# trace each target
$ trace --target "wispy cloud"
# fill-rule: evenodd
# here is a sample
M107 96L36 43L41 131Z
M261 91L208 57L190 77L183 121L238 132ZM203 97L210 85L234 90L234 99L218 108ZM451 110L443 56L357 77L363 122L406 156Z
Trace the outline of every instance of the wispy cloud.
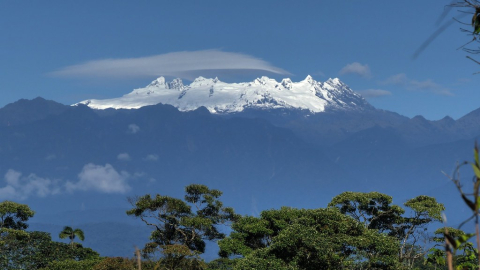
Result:
M60 180L54 180L46 178L39 177L35 174L31 174L27 176L23 176L20 172L11 169L6 172L4 179L6 186L0 188L0 199L14 199L23 200L33 195L40 197L44 197L50 195L57 194L61 192Z
M146 162L147 161L157 161L159 158L159 156L155 154L151 154L145 157Z
M141 77L147 77L170 76L191 79L197 76L210 71L215 70L217 74L238 72L240 70L254 70L279 74L291 74L280 68L276 67L265 61L252 56L240 53L226 52L218 50L202 50L200 51L189 51L175 52L164 54L138 58L106 59L90 61L85 63L65 67L50 73L50 75L65 77L87 77L110 78Z
M57 158L55 154L50 154L46 156L45 159L45 160L49 160L47 161L52 160L53 160Z
M405 85L407 84L409 80L406 75L407 74L401 73L399 74L398 74L391 76L385 80L380 83L386 85L392 84L395 85Z
M342 74L356 74L366 78L370 78L371 76L371 72L369 67L367 64L363 65L361 63L355 62L353 63L347 64L346 66L341 69L339 73Z
M456 82L463 83L468 83L472 81L470 78L460 78L456 80L458 81Z
M422 81L415 80L408 78L406 74L402 73L391 76L384 81L379 83L386 85L395 85L404 86L406 89L416 91L427 91L435 94L452 96L454 95L449 88L444 87L433 81L433 80L429 79Z
M129 132L133 134L136 134L140 129L140 127L138 125L134 124L130 124L128 127Z
M121 153L117 155L117 159L123 161L130 161L131 159L131 158L128 153Z
M101 192L106 193L125 193L131 189L127 182L130 176L127 172L123 171L119 173L114 169L112 165L108 164L104 166L92 164L91 163L84 166L84 167L78 176L79 177L79 181L75 183L68 181L66 184L66 189L71 192L77 190L81 190L85 191L92 190Z
M317 72L308 73L311 75L315 77L317 76L320 77L326 77L326 74L322 71L315 71Z
M393 94L389 91L380 89L370 89L366 90L356 91L359 93L365 98L374 98L391 95Z

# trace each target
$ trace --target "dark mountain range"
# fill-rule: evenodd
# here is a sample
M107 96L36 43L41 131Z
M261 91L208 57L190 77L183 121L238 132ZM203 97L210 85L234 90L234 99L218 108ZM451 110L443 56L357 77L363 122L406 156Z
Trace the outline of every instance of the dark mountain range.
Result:
M303 110L260 110L248 109L240 113L216 115L201 107L193 111L181 112L173 106L160 104L133 110L123 109L94 110L84 105L68 106L38 98L33 100L19 100L0 109L0 172L4 176L0 191L0 199L10 199L29 204L37 213L32 220L32 229L42 228L56 235L59 226L70 225L88 228L87 240L90 235L96 239L85 243L105 255L131 256L131 250L125 250L126 245L142 245L146 240L144 230L132 230L131 226L146 227L143 223L126 216L125 211L130 207L126 197L151 193L182 197L183 186L193 183L200 183L224 191L224 205L233 206L239 213L255 215L264 209L277 208L284 205L303 208L325 207L332 197L344 191L379 191L392 195L397 203L421 194L434 196L446 205L450 222L459 222L463 216L459 209L463 209L454 187L440 171L451 172L456 161L470 160L475 136L480 135L480 109L457 120L447 117L438 121L430 121L420 116L411 119L391 112L374 109L354 112L338 111L313 114ZM103 233L112 223L120 224L116 230ZM130 232L124 243L121 228ZM466 181L471 173L467 169L464 174ZM113 232L119 234L117 246Z
M395 131L408 145L416 147L439 143L443 143L472 138L480 134L480 110L472 112L457 120L457 121L448 116L440 120L434 121L427 120L422 116L416 116L411 119L393 112L375 109L362 111L337 111L312 114L311 112L303 110L283 110L246 110L240 113L232 114L237 117L246 117L266 119L274 125L292 130L297 135L308 142L324 146L328 146L345 140L357 132L375 127L393 128Z
M34 121L44 119L50 115L57 115L63 113L68 107L62 104L56 103L58 102L44 100L44 99L39 97L33 100L20 99L16 102L9 104L4 107L0 109L0 126L19 125L34 122Z

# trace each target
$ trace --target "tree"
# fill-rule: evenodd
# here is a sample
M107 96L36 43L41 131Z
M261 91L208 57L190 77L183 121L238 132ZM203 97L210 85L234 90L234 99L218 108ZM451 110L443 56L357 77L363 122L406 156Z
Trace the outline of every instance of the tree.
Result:
M218 242L220 247L220 256L226 258L233 256L242 256L235 264L234 269L342 269L362 265L370 269L396 269L397 264L398 242L394 238L374 230L367 229L364 225L334 208L320 209L299 209L283 207L279 210L262 211L259 218L249 216L241 217L231 225L233 230L230 236Z
M93 268L92 266L92 270L130 270L135 269L136 263L137 262L133 259L129 259L120 257L108 257L97 263ZM142 269L146 269L148 268L142 267Z
M18 252L22 250L19 241L23 241L29 237L28 233L24 231L29 226L26 222L31 217L33 217L34 213L28 206L28 205L16 203L11 201L4 201L0 203L0 266L3 269L12 269L5 266L18 264L22 258L22 254Z
M86 260L78 261L71 259L64 260L60 261L53 261L49 262L47 266L43 268L40 268L40 270L89 270L93 270L95 266L100 262L102 261L99 257L99 259Z
M438 222L442 220L441 216L441 212L445 210L445 208L443 204L437 202L435 198L423 195L421 195L407 201L404 205L411 210L411 216L403 217L401 224L398 225L397 236L401 241L400 250L400 261L412 268L416 260L423 259L424 255L429 251L424 248L418 249L417 247L421 240L428 241L428 237L423 233L427 230L427 226L433 222Z
M71 245L52 241L49 233L36 231L30 232L20 231L25 233L20 237L17 235L4 240L0 248L0 269L36 269L43 268L50 264L53 261L62 261L66 260L83 261L94 260L99 258L99 254L89 248L83 248L79 243L75 248L71 248Z
M80 229L73 229L72 227L66 226L65 226L61 232L59 234L59 238L62 239L69 238L70 240L70 245L72 245L73 247L75 237L77 237L82 241L84 241L85 237L84 236L84 232Z
M468 29L462 28L460 30L468 34L466 35L472 36L472 40L460 47L467 52L472 54L476 54L480 53L480 48L475 48L473 49L466 46L474 42L479 42L480 32L480 2L476 0L457 0L448 6L459 8L464 16L466 14L471 14L471 20L467 23L463 23L464 25L468 25ZM480 63L472 58L467 56L470 59L480 64Z
M401 222L401 216L406 211L397 205L391 205L392 201L392 197L378 192L363 193L361 192L343 192L333 198L327 207L337 207L342 213L352 217L363 224L366 228L378 230L380 232L390 232L391 234L395 234L395 230L394 225Z
M435 236L431 239L436 243L429 251L431 252L427 255L426 264L431 265L438 267L446 266L445 239L446 232L448 232L448 236L454 239L465 239L462 241L458 241L458 244L456 248L456 251L453 257L453 263L456 265L457 269L478 269L478 264L477 255L478 251L474 248L473 244L467 241L472 235L467 234L462 230L449 227L440 228L435 231Z
M449 269L453 269L454 262L453 261L453 255L460 245L468 240L471 236L476 236L476 242L477 248L480 247L480 224L479 220L480 210L480 166L479 149L477 143L475 143L474 152L474 162L469 162L465 161L460 164L457 164L456 168L452 176L445 175L454 183L457 188L464 203L471 209L471 216L463 222L460 226L473 219L475 223L475 234L467 234L468 237L461 236L456 238L454 235L450 235L447 228L444 233L445 239L445 247L446 259ZM464 192L460 179L460 168L465 165L471 165L474 175L472 181L473 184L472 191L468 193ZM480 268L480 252L476 251L478 267Z
M444 6L445 10L437 22L441 22L446 16L450 10L450 8L457 8L459 15L457 18L453 18L442 25L428 38L423 43L416 51L413 56L414 59L418 57L430 44L438 36L453 23L457 22L464 26L459 29L472 39L458 48L470 54L480 54L480 46L474 47L470 47L471 43L480 43L480 1L476 0L453 0L451 4ZM466 57L478 64L480 64L480 62L469 56ZM466 15L470 20L462 22Z
M183 200L157 194L156 196L146 195L136 198L130 198L133 208L127 211L127 215L133 216L141 219L144 223L153 228L150 238L151 242L146 244L142 252L145 258L159 251L165 259L164 264L168 261L181 263L185 259L201 261L196 259L197 255L205 251L205 240L211 240L222 239L225 235L219 231L218 226L223 223L235 220L236 216L232 208L227 207L223 207L223 203L218 199L222 194L222 192L214 189L210 189L204 185L192 184L185 188L186 195ZM178 269L177 264L172 263L172 269Z
M219 258L209 262L208 265L207 269L210 270L233 270L235 265L236 264L238 260L236 259L223 258Z
M435 247L430 249L426 259L424 263L425 263L425 265L433 266L435 270L437 267L441 269L446 265L445 253L444 250L443 250Z
M0 205L0 229L5 228L17 230L24 230L28 228L26 221L30 218L34 216L35 212L30 209L28 205L16 203L11 201L3 201Z
M344 192L332 199L328 206L337 208L343 213L352 217L363 224L366 228L375 230L386 233L397 238L400 243L399 260L408 268L412 268L416 260L420 260L429 251L419 245L421 240L427 241L428 239L424 232L427 225L433 222L441 220L441 212L445 209L443 204L437 202L435 198L422 195L409 200L404 204L410 211L411 216L405 216L405 210L399 206L395 205L391 205L392 199L390 196L376 192L365 193L359 192Z

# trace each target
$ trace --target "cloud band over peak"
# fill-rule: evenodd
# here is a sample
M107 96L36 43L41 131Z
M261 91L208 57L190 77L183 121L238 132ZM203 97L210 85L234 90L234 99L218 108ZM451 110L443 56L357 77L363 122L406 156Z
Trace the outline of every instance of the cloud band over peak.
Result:
M276 67L265 61L246 54L227 52L216 50L202 50L200 51L187 51L175 52L145 57L117 59L107 59L90 61L82 64L68 66L56 71L50 73L50 75L62 77L87 77L110 78L141 77L147 77L170 76L189 79L195 76L200 72L204 71L215 70L221 73L229 73L247 70L254 70L279 74L291 74L280 68Z

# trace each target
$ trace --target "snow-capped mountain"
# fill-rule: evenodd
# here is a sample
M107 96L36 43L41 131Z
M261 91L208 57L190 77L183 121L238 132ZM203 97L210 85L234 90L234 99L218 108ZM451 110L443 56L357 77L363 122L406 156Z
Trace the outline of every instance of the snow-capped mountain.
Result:
M105 109L109 108L122 109L136 109L141 107L160 103L173 105L181 111L187 111L194 110L202 106L206 107L211 113L225 113L240 112L247 108L262 109L276 109L281 108L307 110L313 113L322 112L329 109L344 110L363 110L373 108L362 96L352 90L337 78L328 80L324 82L317 82L309 75L303 81L293 82L288 78L278 82L265 76L256 79L252 82L238 83L224 83L217 78L213 79L198 77L189 85L184 85L181 79L175 79L170 82L166 82L164 77L160 77L144 88L136 89L130 93L118 98L99 100L92 99L79 102L95 109Z

